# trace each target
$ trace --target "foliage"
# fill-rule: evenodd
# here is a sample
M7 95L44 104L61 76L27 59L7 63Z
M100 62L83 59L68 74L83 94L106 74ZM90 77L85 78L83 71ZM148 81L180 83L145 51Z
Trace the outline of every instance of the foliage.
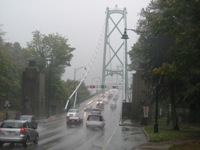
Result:
M73 55L72 56L72 51L76 48L71 48L69 44L67 44L67 39L58 34L52 34L46 35L42 34L38 31L34 31L33 33L33 37L32 41L27 43L27 50L30 51L31 57L37 61L38 67L39 67L41 71L45 72L46 68L48 68L51 64L52 70L52 71L56 72L57 76L60 77L61 77L65 70L66 66L68 66L70 65L70 61Z
M0 84L1 82L0 91L0 100L2 105L4 104L4 100L9 100L11 105L12 110L13 109L15 109L20 105L20 101L21 81L21 74L23 69L24 63L23 59L21 59L20 55L22 55L20 43L15 43L13 44L4 42L2 37L1 36L2 41L0 43L0 69L1 67L0 74Z
M129 53L131 60L130 68L133 70L135 69L140 71L144 80L153 87L155 87L156 80L159 80L159 93L160 97L159 100L164 100L170 98L170 102L172 106L172 117L174 125L174 129L178 129L176 110L177 103L197 104L195 108L196 110L200 105L198 98L200 91L200 79L199 81L200 73L200 62L198 61L200 56L200 41L199 14L200 1L193 0L189 1L185 0L159 0L155 1L152 1L147 8L141 11L141 18L138 22L137 32L140 36L137 43L134 45Z
M65 71L65 68L70 65L70 62L73 55L72 54L73 48L67 43L68 41L67 39L58 34L52 34L46 35L42 34L38 31L34 31L33 33L33 37L32 41L27 43L27 48L25 49L29 52L30 58L36 60L37 64L41 72L44 72L46 76L46 93L48 94L47 98L53 100L53 101L58 100L63 101L66 99L67 95L64 84L65 84L61 79L62 76Z
M183 80L187 80L187 83L185 87L185 90L190 92L184 92L183 99L190 99L193 94L192 98L197 100L197 95L198 97L197 90L199 94L200 89L198 85L200 81L198 80L195 83L190 81L194 79L194 78L199 79L200 73L200 64L199 60L200 54L200 36L199 19L200 19L198 14L200 13L199 6L200 8L200 2L195 0L187 1L188 0L165 1L161 0L159 4L163 11L162 15L159 20L154 22L157 32L161 32L168 35L175 37L175 46L171 49L169 51L174 58L173 64L177 67L177 72L180 72L182 76L187 77ZM191 91L195 91L192 95ZM180 78L180 73L179 76Z
M66 66L70 65L70 63L72 56L72 52L75 48L71 48L69 44L67 44L67 39L58 34L50 34L47 36L42 34L38 31L33 31L33 40L27 43L27 48L22 48L18 42L12 43L5 42L3 38L4 32L0 30L0 68L1 66L0 75L0 84L1 82L0 91L0 101L2 105L5 99L9 99L12 107L11 109L19 109L21 102L21 80L23 72L27 66L27 62L32 59L37 60L37 64L41 71L46 74L46 93L50 96L52 100L56 100L59 102L64 102L69 95L66 90L65 83L61 78L65 70Z

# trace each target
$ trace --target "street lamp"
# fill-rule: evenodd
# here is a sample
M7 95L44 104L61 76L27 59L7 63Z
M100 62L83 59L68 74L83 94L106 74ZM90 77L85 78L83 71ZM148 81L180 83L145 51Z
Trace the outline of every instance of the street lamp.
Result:
M155 114L154 129L154 133L158 133L158 106L159 92L158 82L159 78L157 76L156 81L156 94L155 109ZM125 41L130 38L128 37L127 33L127 30L130 30L135 32L136 33L141 33L141 32L134 29L126 29L125 27L124 34L122 35L122 39L125 39ZM158 67L158 48L156 48L156 64ZM127 47L126 48L127 50Z
M51 115L51 70L52 64L50 63L52 63L50 59L48 59L47 62L49 69L48 82L48 117L52 116Z
M74 91L76 87L75 81L76 83L76 74L80 69L84 68L85 71L86 69L86 67L84 66L82 66L78 68L74 68ZM75 95L74 102L74 106L73 107L75 108L76 101L76 97L77 93Z
M84 68L85 71L86 69L86 67L84 66L82 66L78 68L74 68L74 82L76 79L76 74L80 69Z
M124 68L125 74L125 101L129 100L128 99L128 76L127 65L128 67L127 60L127 39L129 39L128 35L127 34L127 30L125 27L124 33L121 38L122 39L126 40L125 41L125 65L124 66L125 70Z

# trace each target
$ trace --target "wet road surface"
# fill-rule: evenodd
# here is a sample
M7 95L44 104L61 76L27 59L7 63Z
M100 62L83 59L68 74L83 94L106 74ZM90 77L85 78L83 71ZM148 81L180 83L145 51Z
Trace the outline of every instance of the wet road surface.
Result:
M147 142L146 136L144 134L141 128L137 127L125 126L119 126L120 117L121 111L121 105L120 97L117 101L117 108L113 110L110 107L110 103L112 99L106 104L104 109L101 114L104 116L106 123L104 130L98 129L86 129L85 124L86 117L89 112L84 112L83 110L79 111L79 115L83 118L84 122L82 127L75 127L67 128L65 123L66 119L63 117L58 120L53 121L39 124L38 130L40 137L38 145L33 145L35 144L30 143L27 148L23 148L23 146L19 144L13 146L5 143L2 149L7 150L20 150L24 149L31 150L129 150L134 147L138 147L140 145ZM90 105L95 106L96 102L96 98L92 98Z

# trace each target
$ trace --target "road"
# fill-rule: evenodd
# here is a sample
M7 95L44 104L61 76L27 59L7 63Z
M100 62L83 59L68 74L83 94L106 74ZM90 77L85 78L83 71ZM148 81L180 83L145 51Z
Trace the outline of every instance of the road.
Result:
M140 145L147 142L146 136L144 134L141 128L137 127L125 126L119 126L120 117L121 111L121 103L120 98L117 101L117 108L114 110L110 109L110 105L109 104L112 99L106 104L104 109L102 113L106 121L106 125L104 130L97 129L93 130L88 130L85 126L85 122L82 127L77 127L67 128L65 121L66 121L65 117L61 117L60 119L49 122L44 123L40 123L38 129L40 137L38 145L30 144L27 148L23 148L23 146L19 144L12 146L8 144L4 144L3 149L6 150L10 149L15 150L20 150L24 149L31 150L128 150L132 148ZM84 112L82 108L79 112L79 115L83 118L84 123L88 112ZM94 99L88 100L89 105L95 106L96 98L92 98Z

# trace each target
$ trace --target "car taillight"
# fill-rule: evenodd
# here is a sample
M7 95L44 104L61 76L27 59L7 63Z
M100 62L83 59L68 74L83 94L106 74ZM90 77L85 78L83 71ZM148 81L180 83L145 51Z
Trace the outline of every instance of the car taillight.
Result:
M68 120L67 118L67 122L70 122L69 118Z
M20 133L25 133L25 128L20 128Z
M75 121L78 122L79 122L79 118L78 120Z

